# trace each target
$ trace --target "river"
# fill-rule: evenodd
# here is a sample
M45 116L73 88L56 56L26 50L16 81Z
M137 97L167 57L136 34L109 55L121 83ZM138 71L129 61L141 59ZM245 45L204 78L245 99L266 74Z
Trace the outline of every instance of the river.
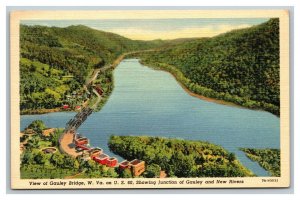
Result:
M78 132L88 137L92 146L97 146L102 148L111 156L115 155L108 148L107 144L110 134L121 135L141 135L158 136L187 139L190 140L202 140L223 146L227 150L236 154L238 159L247 167L259 176L269 176L269 174L255 162L250 161L239 149L240 147L261 148L280 148L280 137L279 118L274 115L267 112L250 110L232 106L222 105L205 101L195 97L190 96L177 82L172 75L166 72L154 70L140 64L137 59L128 59L121 62L114 72L115 87L108 101L101 111L90 115L89 117L79 129ZM25 115L21 116L21 131L32 121L38 119L43 120L48 127L64 127L66 122L73 117L76 113L68 112L61 112L38 115Z

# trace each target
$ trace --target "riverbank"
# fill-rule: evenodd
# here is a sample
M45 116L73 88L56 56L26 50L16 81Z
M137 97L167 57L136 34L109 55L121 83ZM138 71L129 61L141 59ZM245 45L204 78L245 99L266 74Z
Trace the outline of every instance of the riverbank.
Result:
M208 97L195 93L190 90L181 82L180 81L176 76L176 75L165 69L159 68L149 65L146 64L142 62L139 62L142 64L155 70L163 71L168 73L172 75L175 79L178 84L183 88L185 92L189 94L189 95L200 99L206 101L219 104L224 105L232 106L240 108L249 109L237 104L235 104L231 102L226 101L212 98Z
M191 82L191 80L185 77L182 72L173 66L162 63L154 63L156 64L146 62L140 58L139 62L144 65L156 70L161 70L170 73L187 93L192 96L207 101L224 105L227 105L246 109L257 110L263 110L271 113L280 118L279 108L278 108L272 104L264 103L242 98L235 95L234 96L227 93L220 93L213 90L199 85Z
M43 109L31 110L25 109L27 110L21 110L20 113L22 115L34 115L43 114L56 112L69 111L67 110L63 110L60 108L53 108L51 109Z

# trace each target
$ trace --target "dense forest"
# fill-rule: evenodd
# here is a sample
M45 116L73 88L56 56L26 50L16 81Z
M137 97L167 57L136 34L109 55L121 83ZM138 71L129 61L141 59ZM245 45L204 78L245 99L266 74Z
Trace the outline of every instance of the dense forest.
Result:
M280 177L280 150L278 149L261 149L245 148L241 148L241 150L245 152L248 158L259 163L259 165L269 172L271 175L276 177Z
M81 93L82 86L88 76L94 68L99 68L107 65L111 65L114 60L123 53L133 51L146 49L155 47L165 42L159 40L146 42L131 40L115 34L96 30L81 25L64 28L39 26L32 26L20 25L20 105L21 111L43 109L47 109L59 107L64 103L73 103L67 98L77 93ZM97 81L101 81L107 85L112 84L112 69ZM85 98L79 100L84 102Z
M197 141L191 141L176 139L171 139L159 137L137 136L111 136L109 142L109 147L111 151L129 160L137 158L146 161L147 165L159 165L161 169L165 171L171 177L237 177L254 176L253 173L246 168L236 159L235 154L230 153L220 146L215 145L207 142Z
M171 72L176 78L180 82L191 91L197 94L234 103L248 108L263 109L279 116L280 99L279 76L279 19L270 19L269 21L249 28L235 30L210 38L205 38L197 39L174 45L170 45L157 51L137 53L131 56L140 57L143 64Z

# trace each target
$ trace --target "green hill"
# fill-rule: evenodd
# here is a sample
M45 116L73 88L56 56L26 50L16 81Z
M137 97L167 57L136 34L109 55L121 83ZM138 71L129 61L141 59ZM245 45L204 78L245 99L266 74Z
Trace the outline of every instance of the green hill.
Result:
M123 53L133 51L146 49L155 47L165 43L159 40L146 42L142 41L131 40L116 34L95 30L82 25L76 26L71 26L64 28L40 26L31 26L21 25L20 30L20 51L21 55L20 64L20 97L21 99L20 104L21 112L26 110L49 109L59 107L66 101L66 96L70 96L75 91L79 91L92 69L111 64L115 59ZM103 82L112 81L112 74L108 72L106 72Z
M263 109L275 114L279 115L280 100L279 73L279 19L271 19L265 23L248 28L236 30L210 38L197 39L166 47L154 52L146 52L135 55L142 58L144 64L171 72L183 85L193 92L205 96L223 100L250 108Z

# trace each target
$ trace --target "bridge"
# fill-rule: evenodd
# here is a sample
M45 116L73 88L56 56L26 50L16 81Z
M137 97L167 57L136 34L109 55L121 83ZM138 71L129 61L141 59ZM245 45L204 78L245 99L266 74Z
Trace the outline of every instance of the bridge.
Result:
M71 119L67 122L64 133L62 135L59 140L59 145L60 151L74 157L81 155L81 153L77 151L76 151L74 143L75 135L76 135L76 131L84 122L88 117L88 116L92 114L93 110L96 109L102 98L102 97L93 87L93 93L97 96L97 100L94 105L93 105L89 107L83 107L81 111L80 111ZM92 84L92 83L97 77L99 72L103 71L112 66L107 66L107 67L100 69L96 69L89 80L87 80L85 85L83 86L86 91L87 91L88 86Z
M89 108L90 107L86 107L84 108L79 112L70 120L69 121L66 125L65 130L65 132L75 132L80 126L87 118L91 113L92 115L93 109Z

